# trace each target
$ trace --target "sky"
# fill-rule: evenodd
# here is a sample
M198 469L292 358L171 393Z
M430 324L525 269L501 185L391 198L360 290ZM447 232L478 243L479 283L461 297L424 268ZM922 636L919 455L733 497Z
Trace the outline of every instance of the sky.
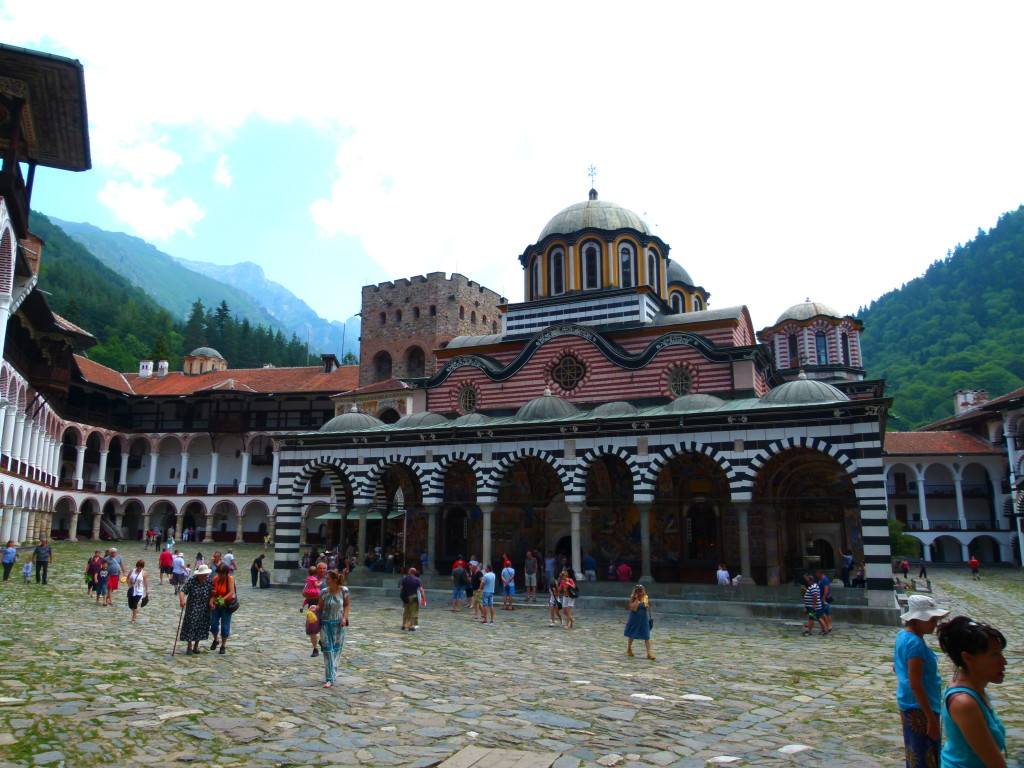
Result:
M175 256L224 264L253 261L328 319L342 320L359 311L361 285L437 271L459 272L517 302L523 299L523 276L518 257L559 210L587 198L592 164L599 196L639 213L718 308L748 305L756 330L772 324L787 307L809 298L848 314L914 277L1024 201L1023 3L863 2L696 2L353 3L309 1L287 7L258 1L160 3L0 0L0 42L79 59L85 67L93 169L80 174L41 168L37 173L32 207L48 215L136 235Z

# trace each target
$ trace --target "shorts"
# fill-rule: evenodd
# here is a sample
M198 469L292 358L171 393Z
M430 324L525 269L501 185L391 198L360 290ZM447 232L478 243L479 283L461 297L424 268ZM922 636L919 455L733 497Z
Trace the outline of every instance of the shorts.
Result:
M831 616L831 603L825 602L822 606L821 611L821 615L826 616Z
M131 610L135 610L138 606L143 596L134 594L130 591L127 597L128 601L128 605Z
M184 573L178 574L171 572L170 584L176 586L185 584L186 578Z
M485 607L489 606L493 606L493 602L494 592L492 591L490 592L483 592L482 597L481 604Z
M467 599L472 600L474 594L474 590L471 585L470 587L466 587L465 592Z
M98 596L105 596L108 592L108 585L104 583L98 583L93 586L95 591Z
M169 575L173 573L173 566L161 566L159 570L161 574Z
M515 588L514 584L503 585L503 593L507 596L511 596L515 595Z
M453 600L461 600L465 596L466 592L466 587L458 585L454 587L453 586L452 597Z
M549 606L556 607L560 609L562 607L560 601L554 598L549 598Z
M525 574L524 577L526 587L537 587L537 578L536 574Z
M808 621L814 621L820 619L822 615L822 611L819 607L819 609L807 609L807 615Z
M108 591L112 593L118 589L120 580L120 576L115 576L111 575L108 580Z
M571 598L567 596L562 596L561 600L563 608L569 608L574 607L575 598Z

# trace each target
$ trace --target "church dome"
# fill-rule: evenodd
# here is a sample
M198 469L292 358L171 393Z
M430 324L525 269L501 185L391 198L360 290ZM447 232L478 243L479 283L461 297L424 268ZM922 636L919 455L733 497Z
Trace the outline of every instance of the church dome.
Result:
M194 357L203 356L223 359L221 354L216 350L212 348L203 346L195 349L189 353L189 356Z
M693 393L678 397L664 407L664 413L683 413L701 411L714 409L724 404L725 401L715 396L706 394Z
M797 379L783 384L771 390L761 398L761 403L769 405L780 405L784 404L799 405L848 401L849 399L844 393L835 387L820 380L808 379L805 373L801 371Z
M383 421L368 414L362 413L357 410L355 404L350 411L336 416L324 424L318 431L323 432L346 432L366 429L385 425Z
M408 414L402 417L395 422L392 427L398 429L408 429L415 428L430 427L448 423L448 419L442 415L434 412L425 411Z
M579 411L577 407L567 400L551 394L550 389L546 389L545 394L530 401L523 405L514 417L513 421L520 422L565 418L578 415Z
M819 315L824 315L839 318L843 316L831 307L823 303L813 302L808 299L804 302L794 305L786 310L781 314L776 322L777 325L789 320L802 321L807 320Z
M460 427L480 425L488 422L493 421L493 417L477 412L474 412L460 416L452 421L452 425Z
M597 200L597 191L591 189L589 200L569 206L552 217L542 231L537 242L542 242L547 236L559 234L567 235L588 228L595 228L605 230L616 230L624 228L630 228L647 235L651 234L647 225L637 214L615 203Z
M688 285L695 285L691 277L685 269L676 261L669 259L668 267L666 275L668 283L678 282Z
M611 401L600 405L593 409L590 416L597 418L624 417L629 417L637 415L639 411L636 407L629 403L624 401Z

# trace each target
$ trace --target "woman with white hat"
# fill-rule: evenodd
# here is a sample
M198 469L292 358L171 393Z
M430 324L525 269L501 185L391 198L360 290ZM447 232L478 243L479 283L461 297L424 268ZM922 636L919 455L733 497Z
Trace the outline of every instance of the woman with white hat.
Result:
M200 654L200 643L207 641L210 629L212 609L210 605L213 583L209 578L211 570L206 564L198 566L179 591L179 600L184 612L179 639L187 644L186 655Z
M897 635L894 654L894 670L898 678L897 701L900 710L905 746L907 765L920 766L939 766L940 746L941 678L938 671L936 654L928 647L923 635L934 633L938 620L950 612L938 607L932 598L922 595L911 595L908 601L908 610L900 616L906 626Z

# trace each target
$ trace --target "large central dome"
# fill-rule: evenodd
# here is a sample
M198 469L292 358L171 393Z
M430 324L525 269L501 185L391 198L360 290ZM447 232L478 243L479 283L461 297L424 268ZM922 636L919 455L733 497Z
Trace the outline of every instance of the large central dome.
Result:
M589 200L569 206L551 218L540 234L537 243L542 242L547 236L558 234L567 235L588 228L594 228L606 230L615 230L625 228L631 228L643 234L651 234L646 223L635 213L615 203L598 200L596 190L591 190Z

